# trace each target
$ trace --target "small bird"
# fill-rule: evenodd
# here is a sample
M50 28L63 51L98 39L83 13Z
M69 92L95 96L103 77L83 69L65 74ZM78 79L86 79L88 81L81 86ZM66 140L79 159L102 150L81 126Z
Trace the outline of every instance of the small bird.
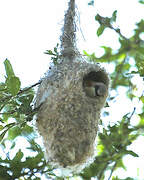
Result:
M103 96L106 94L107 88L106 90L106 85L102 82L98 82L90 80L85 80L84 83L84 89L86 93L86 95L90 97Z

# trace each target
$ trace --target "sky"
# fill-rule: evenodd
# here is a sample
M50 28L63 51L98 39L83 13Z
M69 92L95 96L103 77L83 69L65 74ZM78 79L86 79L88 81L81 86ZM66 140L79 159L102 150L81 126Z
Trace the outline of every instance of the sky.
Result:
M64 12L67 7L67 0L11 0L0 0L0 26L1 24L0 33L0 68L3 73L3 66L2 62L7 58L10 60L14 68L16 75L21 78L22 84L24 86L31 84L38 81L42 77L44 73L48 68L49 57L43 53L48 49L53 49L59 41L59 37L61 34L61 30L63 23ZM81 28L84 36L84 39L79 31L77 40L80 51L85 50L89 52L96 52L97 55L101 55L103 51L100 45L109 45L113 48L118 48L119 44L117 40L118 36L110 30L106 30L103 36L99 38L96 35L96 30L99 24L95 22L94 17L97 13L101 14L103 16L111 16L114 10L118 9L118 25L120 26L122 33L130 35L135 25L135 21L138 21L143 13L142 8L137 2L137 0L108 0L96 0L95 7L91 7L87 5L88 0L81 1L77 1L77 7L79 14L80 18L80 24L78 21L78 28ZM138 13L135 14L135 9L138 9Z
M16 75L21 79L23 87L31 85L38 81L44 74L48 70L50 57L44 53L46 50L53 49L59 41L59 37L61 34L61 30L63 22L64 13L67 7L67 0L0 0L0 70L0 79L3 79L4 69L3 61L7 58L9 59L14 69ZM97 22L93 19L98 12L102 16L111 16L114 10L118 10L117 17L117 21L116 25L121 29L121 33L129 38L133 34L133 30L136 26L135 25L143 16L143 6L138 3L138 0L95 0L95 7L87 6L88 0L76 0L78 13L77 22L78 33L77 40L78 47L82 53L83 49L90 53L95 52L98 57L104 52L100 46L109 46L116 50L120 45L118 41L118 35L111 30L107 29L101 37L96 37L96 31L99 26ZM136 166L139 166L143 163L144 168L144 162L141 160L130 161L131 157L130 157L129 161L137 165L135 166L131 166L127 173L136 178L137 174ZM110 74L112 71L112 67L110 66L105 67ZM119 96L118 102L121 104L121 96ZM143 175L141 170L140 176L142 180ZM138 150L142 155L142 149L140 148ZM82 34L80 31L81 28ZM118 108L120 108L117 104Z

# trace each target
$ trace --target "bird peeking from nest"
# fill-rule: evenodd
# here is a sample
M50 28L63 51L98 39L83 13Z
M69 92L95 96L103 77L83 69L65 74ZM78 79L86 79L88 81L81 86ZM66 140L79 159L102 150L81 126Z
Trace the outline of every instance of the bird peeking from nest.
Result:
M86 95L93 98L94 97L100 96L104 96L106 94L107 90L106 85L102 82L97 82L89 79L84 81L84 86L83 84L84 88L84 89L86 93Z

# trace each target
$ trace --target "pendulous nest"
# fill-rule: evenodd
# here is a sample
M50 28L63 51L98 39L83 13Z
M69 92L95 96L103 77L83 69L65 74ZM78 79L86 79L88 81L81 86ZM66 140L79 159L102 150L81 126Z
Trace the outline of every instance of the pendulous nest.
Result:
M103 68L96 64L87 63L83 57L79 56L72 60L65 59L60 63L53 67L49 70L39 86L38 91L36 96L36 100L35 107L41 106L38 112L37 117L37 125L39 133L42 135L44 144L46 151L46 156L48 160L52 165L56 165L59 167L69 167L78 166L86 163L90 158L94 156L94 146L97 133L98 129L98 124L100 117L100 113L105 103L106 99L108 95L109 83L109 79L108 75ZM107 91L104 96L99 96L92 98L87 96L84 90L83 86L84 80L89 78L97 82L103 82L106 86Z

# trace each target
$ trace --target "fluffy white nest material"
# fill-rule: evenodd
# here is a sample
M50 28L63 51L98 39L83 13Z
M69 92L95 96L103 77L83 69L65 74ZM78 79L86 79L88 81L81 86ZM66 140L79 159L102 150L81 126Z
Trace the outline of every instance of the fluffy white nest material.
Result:
M72 61L66 59L61 63L49 70L47 74L40 85L36 96L36 100L35 107L41 106L38 112L37 117L37 125L39 133L42 135L45 148L46 148L46 156L49 162L50 162L54 165L58 165L58 167L69 167L78 166L86 163L88 159L94 155L94 143L96 138L98 127L98 120L99 122L101 108L104 106L108 93L109 83L109 79L107 74L104 69L97 64L88 63L80 57ZM83 80L88 76L97 82L102 82L107 86L107 91L105 95L92 98L87 96L84 90L83 85Z

